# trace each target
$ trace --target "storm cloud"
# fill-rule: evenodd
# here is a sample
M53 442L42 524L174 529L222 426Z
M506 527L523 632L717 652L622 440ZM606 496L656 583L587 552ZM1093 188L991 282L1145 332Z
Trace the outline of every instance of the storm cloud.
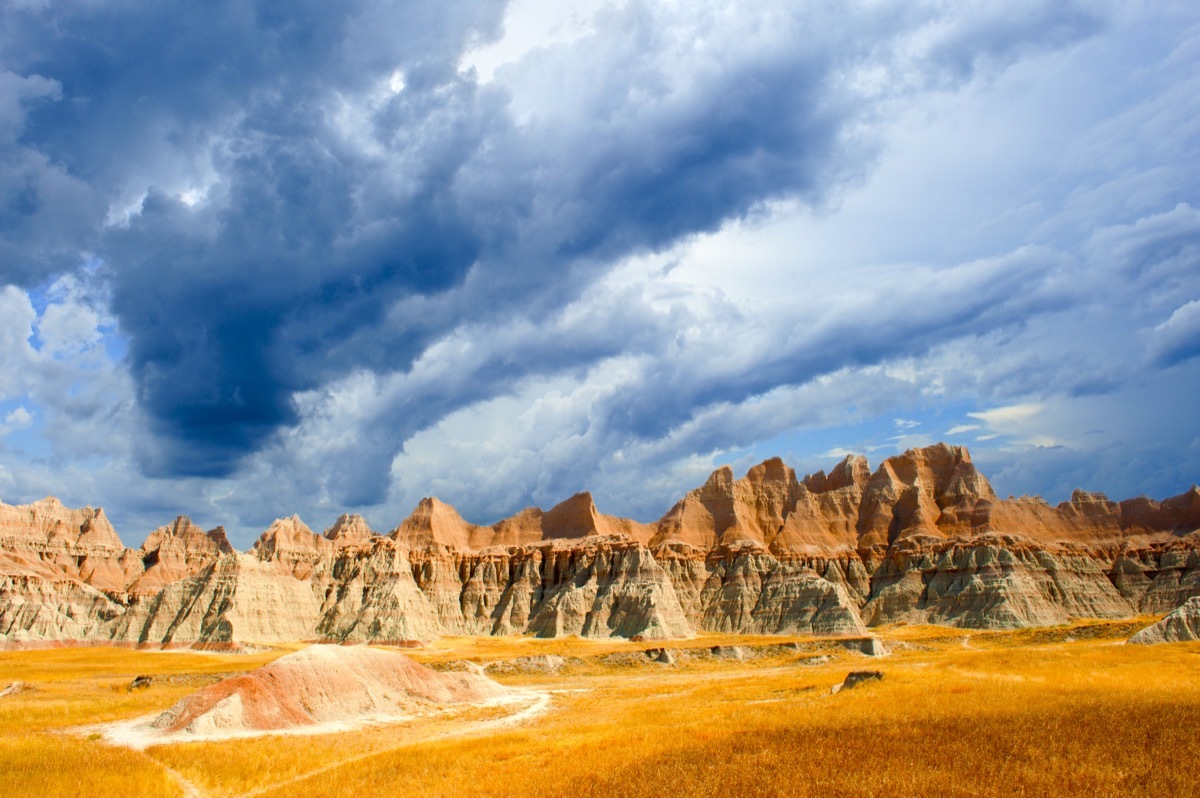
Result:
M220 2L176 8L153 2L12 4L0 13L0 282L9 284L8 352L77 371L81 349L52 356L50 332L69 308L88 308L72 338L98 358L81 384L104 387L103 399L73 410L8 360L0 412L10 493L29 491L41 464L78 458L69 435L103 422L124 435L85 481L108 469L160 487L155 507L185 496L254 525L272 511L395 508L438 486L474 513L501 513L596 483L614 502L659 472L652 495L622 499L642 513L723 454L794 442L792 434L946 403L964 410L1032 398L1119 396L1130 378L1196 381L1197 144L1185 131L1195 103L1197 15L1182 5L1139 13L1115 4L837 4L618 3L590 8L576 35L528 43L483 75L471 59L516 35L521 8L496 2L358 2ZM479 461L475 468L430 456L437 449ZM271 507L250 509L269 488Z

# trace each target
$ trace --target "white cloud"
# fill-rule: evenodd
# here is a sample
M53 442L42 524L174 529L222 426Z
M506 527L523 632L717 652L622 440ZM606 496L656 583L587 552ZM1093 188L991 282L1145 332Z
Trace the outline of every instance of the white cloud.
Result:
M1194 300L1176 308L1168 319L1154 328L1150 337L1149 351L1153 360L1164 365L1174 365L1200 356L1200 300Z
M55 359L67 359L95 351L103 338L101 311L93 304L97 299L102 302L104 297L93 299L88 297L77 279L69 274L56 280L46 292L50 301L37 321L36 331L41 343L40 350L42 354Z
M981 426L977 424L959 424L961 425L956 425L947 430L945 434L948 436L953 436L981 429Z
M28 427L33 422L33 415L23 406L19 406L6 415L0 423L0 438L4 437L15 431Z
M10 285L0 288L0 354L3 365L0 369L0 398L14 398L20 396L26 389L31 378L29 365L35 355L29 342L36 313L27 294L16 287Z
M561 2L557 0L511 0L507 5L504 20L504 33L501 38L470 50L460 61L459 70L475 69L480 82L490 82L497 70L506 64L514 63L533 50L559 44L565 44L577 39L591 31L594 14L606 5L605 0L575 0L571 2Z
M981 411L966 413L971 417L983 421L988 427L1002 431L1016 429L1041 413L1043 409L1043 405L1039 403L1024 403Z
M845 457L855 455L860 453L844 447L834 447L818 455L823 458L829 458L844 459Z

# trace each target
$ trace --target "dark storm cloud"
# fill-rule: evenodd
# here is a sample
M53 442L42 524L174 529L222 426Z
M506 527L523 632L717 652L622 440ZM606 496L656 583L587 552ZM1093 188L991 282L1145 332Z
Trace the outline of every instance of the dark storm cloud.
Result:
M36 282L48 274L75 267L80 263L79 243L87 240L95 218L106 210L103 198L44 153L23 144L30 114L61 101L61 87L58 82L40 75L21 75L0 67L0 174L4 175L0 188L0 278L21 283Z
M30 285L63 268L63 252L96 251L105 262L141 405L159 436L144 461L153 474L223 476L299 417L293 397L355 371L404 372L434 343L465 324L485 335L511 317L549 318L622 256L664 247L782 197L818 204L869 167L871 105L852 88L859 68L903 71L914 56L899 41L930 21L923 12L854 8L843 15L775 8L752 24L713 13L684 17L669 9L635 4L607 15L583 40L534 52L483 87L456 66L471 44L498 35L502 3L229 3L184 6L98 3L4 12L5 137L0 155L28 178L4 194L0 222L20 232L4 236L4 279ZM657 400L613 409L618 423L637 435L657 435L701 405L738 399L848 364L866 363L926 345L943 333L1001 325L1041 295L1019 289L1012 303L952 302L917 328L901 320L870 333L833 320L725 382L678 386L679 375L656 375ZM575 368L637 345L637 334L662 322L631 312L611 339L569 326L551 343L518 338L458 374L393 398L355 462L339 471L337 489L354 505L379 501L388 481L387 463L408 436L460 407L504 391L524 377ZM1096 27L1090 17L1057 4L1043 4L1028 25L934 27L934 48L915 59L966 80L980 57L999 64L1028 48L1085 35ZM134 208L127 224L104 224L124 204ZM191 206L179 195L198 186L207 193ZM886 84L874 90L893 100L903 88Z
M398 293L437 290L459 280L476 256L475 232L447 193L447 179L476 144L444 133L470 124L473 101L451 96L474 91L455 76L454 65L466 44L495 34L503 8L499 3L375 5L290 3L212 4L175 8L159 3L73 6L5 13L5 65L25 74L5 73L18 115L6 108L6 128L24 128L14 156L43 169L5 196L4 217L24 215L14 227L27 239L39 228L29 221L47 201L64 208L44 187L51 162L103 202L90 202L88 223L63 225L64 211L51 223L77 261L83 248L100 251L112 276L114 306L130 344L130 362L140 401L164 439L147 464L160 473L226 474L239 457L294 417L288 394L320 377L327 343L378 318L385 303ZM339 96L371 91L395 70L406 72L411 94L433 96L417 113L417 123L450 116L439 135L411 146L413 185L405 196L369 195L379 169L332 127ZM6 235L5 280L29 283L63 268L62 258L45 257L43 244ZM211 202L191 209L169 193L206 181L212 173ZM102 228L106 213L147 191L128 227Z

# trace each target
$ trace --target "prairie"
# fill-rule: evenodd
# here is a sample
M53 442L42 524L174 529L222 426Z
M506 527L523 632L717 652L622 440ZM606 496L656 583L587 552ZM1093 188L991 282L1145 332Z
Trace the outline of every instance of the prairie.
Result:
M493 709L332 734L154 746L140 752L112 746L79 727L156 713L219 675L248 671L284 653L283 649L249 655L154 652L101 648L0 652L0 690L18 679L32 688L0 698L0 795L243 796L368 796L413 793L428 796L843 795L847 796L1198 795L1195 766L1200 754L1200 643L1132 647L1123 643L1139 622L1091 622L1050 629L994 632L903 626L876 630L894 653L871 659L824 639L706 635L665 643L515 638L452 638L406 654L440 668L457 659L490 662L549 654L568 658L558 674L511 667L494 675L500 682L551 691L550 710L516 724L503 725ZM832 694L849 670L883 671L884 680ZM652 662L640 653L657 645L675 650L676 664ZM714 646L741 646L745 659L720 658L707 653ZM130 691L127 687L135 675L152 676L151 687Z

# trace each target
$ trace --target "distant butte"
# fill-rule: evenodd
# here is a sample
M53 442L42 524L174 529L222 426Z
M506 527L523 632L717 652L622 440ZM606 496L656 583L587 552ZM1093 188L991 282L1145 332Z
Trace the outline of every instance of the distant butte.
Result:
M469 523L449 504L427 497L386 536L373 532L359 515L344 515L320 535L293 516L276 520L245 554L233 550L220 527L205 532L183 515L151 533L139 549L126 548L100 509L69 509L52 497L20 507L0 504L0 646L54 645L85 641L130 645L227 647L284 641L385 642L427 641L446 634L673 638L704 630L740 633L862 635L868 627L901 622L991 628L1052 625L1078 618L1117 618L1170 612L1200 593L1200 491L1195 488L1161 502L1141 497L1118 502L1083 490L1055 508L1038 498L1000 499L963 448L940 444L890 457L872 471L864 457L850 456L830 470L799 478L780 458L766 460L739 479L723 466L650 525L602 514L589 493L579 493L548 510L529 508L487 527Z

